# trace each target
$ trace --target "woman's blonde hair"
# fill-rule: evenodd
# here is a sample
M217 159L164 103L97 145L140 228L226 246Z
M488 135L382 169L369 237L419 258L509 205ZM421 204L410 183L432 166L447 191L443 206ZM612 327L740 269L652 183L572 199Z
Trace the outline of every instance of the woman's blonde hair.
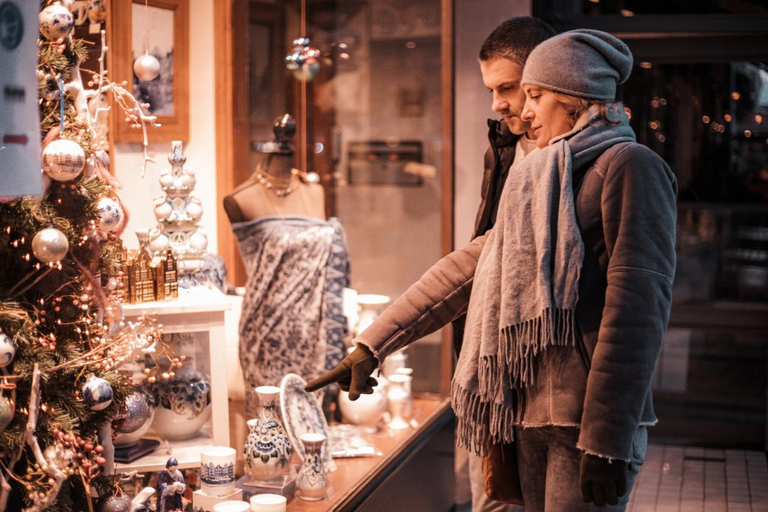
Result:
M606 100L600 100L586 99L563 93L552 91L558 102L565 107L570 126L573 127L581 116L592 106L596 106L599 110L599 116L605 121L610 124L617 124L621 122L620 113L623 108L621 102Z

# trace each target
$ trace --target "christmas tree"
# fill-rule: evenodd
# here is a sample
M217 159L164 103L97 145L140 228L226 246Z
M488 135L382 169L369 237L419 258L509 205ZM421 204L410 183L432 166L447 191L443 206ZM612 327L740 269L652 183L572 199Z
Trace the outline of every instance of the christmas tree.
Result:
M61 2L41 1L38 78L40 129L43 151L41 160L47 183L42 197L20 197L0 204L0 413L0 510L93 510L98 495L111 495L116 489L109 476L111 421L118 416L132 390L132 381L118 372L119 363L161 339L161 331L148 317L133 325L122 322L120 303L120 235L128 217L115 190L119 185L109 172L108 144L96 130L106 112L100 105L104 94L112 94L132 124L142 125L153 120L143 114L142 106L120 85L106 80L103 47L100 72L90 71L89 88L83 84L79 67L88 54L84 42L72 37L72 15Z

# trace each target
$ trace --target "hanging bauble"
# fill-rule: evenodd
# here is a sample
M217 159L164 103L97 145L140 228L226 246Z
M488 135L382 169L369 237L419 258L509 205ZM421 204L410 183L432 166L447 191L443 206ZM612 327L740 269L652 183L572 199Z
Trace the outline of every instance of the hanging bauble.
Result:
M51 227L42 230L35 235L32 241L32 250L35 257L42 262L48 264L53 264L57 263L67 254L69 247L69 243L66 236L59 230Z
M113 393L111 386L106 380L95 376L90 376L82 388L82 394L85 404L92 410L99 411L108 407L112 401Z
M125 404L126 410L125 414L116 424L115 431L117 435L114 440L114 445L117 447L130 446L137 443L142 436L150 429L154 416L154 409L150 404L145 394L136 391L127 397Z
M157 58L147 52L135 60L133 67L134 72L140 81L150 81L155 79L160 73L161 67Z
M42 10L39 15L39 28L43 36L50 40L54 40L67 37L74 26L74 18L71 12L58 1Z
M304 82L308 82L314 80L319 72L320 66L319 62L305 62L301 67L297 69L292 71L295 78L299 80Z
M114 200L108 197L102 197L97 204L98 214L99 219L98 224L99 229L104 232L108 232L113 230L120 226L124 218L123 210L120 204Z
M131 499L126 493L119 497L112 495L106 498L103 498L98 507L98 512L129 512L131 509Z
M286 68L290 70L297 79L303 81L312 81L318 74L320 67L320 62L321 52L316 48L310 46L310 40L307 38L300 38L293 41L294 46L291 52L285 57Z
M12 362L15 355L15 346L11 338L0 330L0 368L8 366Z
M0 434L4 431L13 419L15 412L15 405L13 400L11 396L0 395Z
M46 146L42 153L43 169L48 176L57 181L69 181L77 177L81 172L85 165L85 155L81 146L74 141L63 138L55 140Z

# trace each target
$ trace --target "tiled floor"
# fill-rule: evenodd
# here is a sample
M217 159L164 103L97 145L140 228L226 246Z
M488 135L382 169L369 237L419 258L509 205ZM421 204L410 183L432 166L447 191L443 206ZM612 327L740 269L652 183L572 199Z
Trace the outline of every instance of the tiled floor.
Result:
M768 512L768 470L765 453L759 451L723 450L651 444L648 448L645 461L638 481L633 490L627 512ZM455 512L471 512L471 503L455 507Z
M768 470L765 453L754 451L706 449L665 445L649 445L645 462L628 507L628 512L768 512Z

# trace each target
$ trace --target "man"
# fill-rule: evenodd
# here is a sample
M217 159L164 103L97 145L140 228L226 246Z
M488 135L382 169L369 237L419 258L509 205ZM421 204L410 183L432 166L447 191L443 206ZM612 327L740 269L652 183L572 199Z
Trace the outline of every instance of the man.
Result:
M526 97L520 83L524 66L529 54L538 44L555 35L554 29L539 20L528 17L516 17L504 21L488 36L482 46L478 57L484 84L492 96L491 110L501 115L501 120L488 119L490 146L486 152L484 160L484 174L481 192L482 200L477 213L473 239L484 234L495 224L500 196L510 168L515 160L523 158L536 147L536 139L530 126L521 116ZM468 455L468 466L473 512L509 512L520 509L511 505L496 502L487 497L483 489L482 458L465 451L457 456ZM460 350L466 316L453 322L454 344L457 354Z

